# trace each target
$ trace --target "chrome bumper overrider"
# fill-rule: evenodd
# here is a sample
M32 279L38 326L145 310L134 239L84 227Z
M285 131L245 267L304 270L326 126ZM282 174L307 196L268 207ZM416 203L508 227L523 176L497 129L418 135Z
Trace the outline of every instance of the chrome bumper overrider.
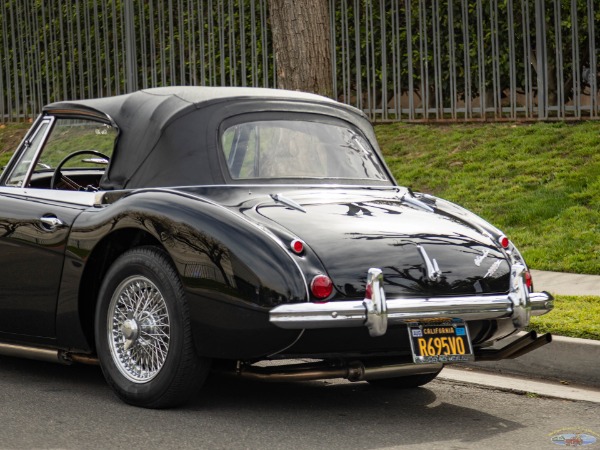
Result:
M279 327L287 329L307 329L366 326L371 336L381 336L385 334L388 324L396 324L411 321L440 318L456 318L466 320L477 320L511 318L516 328L523 328L529 324L530 315L543 315L553 309L553 296L547 292L529 293L524 278L526 268L520 264L514 264L511 268L510 286L509 293L504 295L485 295L424 298L398 298L386 300L383 284L382 270L375 268L369 269L367 280L367 294L365 300L327 302L323 303L303 303L280 305L270 310L270 322Z

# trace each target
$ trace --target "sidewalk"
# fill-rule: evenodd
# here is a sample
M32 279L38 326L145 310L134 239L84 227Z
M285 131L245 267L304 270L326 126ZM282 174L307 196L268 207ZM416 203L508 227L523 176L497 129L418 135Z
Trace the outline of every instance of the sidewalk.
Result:
M504 374L512 374L537 378L557 380L569 383L600 387L600 341L554 336L551 343L518 358L502 360L497 362L482 362L473 364L472 367ZM583 275L531 270L535 291L547 291L555 295L567 295L580 296L585 295L600 296L600 275ZM556 311L549 314L560 314Z
M531 270L535 291L547 291L552 294L581 296L585 295L600 296L600 275L584 275L556 272L543 271L535 270Z

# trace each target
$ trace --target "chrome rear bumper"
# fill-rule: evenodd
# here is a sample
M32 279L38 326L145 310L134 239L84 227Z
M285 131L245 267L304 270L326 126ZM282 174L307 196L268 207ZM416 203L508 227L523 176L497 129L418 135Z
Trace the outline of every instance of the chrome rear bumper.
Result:
M510 289L507 295L484 295L424 298L403 298L386 300L383 285L382 270L374 268L369 269L367 281L367 298L362 300L315 303L310 302L304 303L280 305L270 310L270 322L279 327L289 329L306 329L367 326L371 336L380 336L386 333L388 324L392 324L429 319L456 318L468 321L477 320L512 318L516 328L523 328L529 324L530 315L543 315L553 309L553 296L547 292L529 293L524 280L525 266L516 263L511 269Z

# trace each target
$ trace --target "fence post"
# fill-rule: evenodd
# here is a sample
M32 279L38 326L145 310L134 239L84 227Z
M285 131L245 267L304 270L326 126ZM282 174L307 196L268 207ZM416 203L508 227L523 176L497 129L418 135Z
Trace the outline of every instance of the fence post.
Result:
M137 67L136 44L136 36L133 0L125 0L124 5L125 40L126 54L126 84L125 88L126 92L132 92L138 89L137 80Z
M536 56L537 88L538 110L538 119L544 119L548 118L547 101L548 88L547 83L547 68L548 70L546 39L545 0L535 0L535 16Z

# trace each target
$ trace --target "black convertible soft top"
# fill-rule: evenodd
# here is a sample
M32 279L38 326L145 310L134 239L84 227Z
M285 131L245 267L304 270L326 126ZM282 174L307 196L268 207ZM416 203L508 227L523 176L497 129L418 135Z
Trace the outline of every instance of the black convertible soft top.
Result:
M193 185L223 183L214 149L218 140L218 128L222 120L235 115L269 111L274 111L283 114L287 111L314 113L327 113L354 123L364 131L365 115L357 109L317 95L293 91L257 88L217 87L188 87L184 86L146 89L123 95L96 99L56 102L45 106L43 111L48 114L90 116L109 121L120 129L110 165L101 182L101 189L119 189L147 187ZM374 143L374 137L369 135L369 139Z

